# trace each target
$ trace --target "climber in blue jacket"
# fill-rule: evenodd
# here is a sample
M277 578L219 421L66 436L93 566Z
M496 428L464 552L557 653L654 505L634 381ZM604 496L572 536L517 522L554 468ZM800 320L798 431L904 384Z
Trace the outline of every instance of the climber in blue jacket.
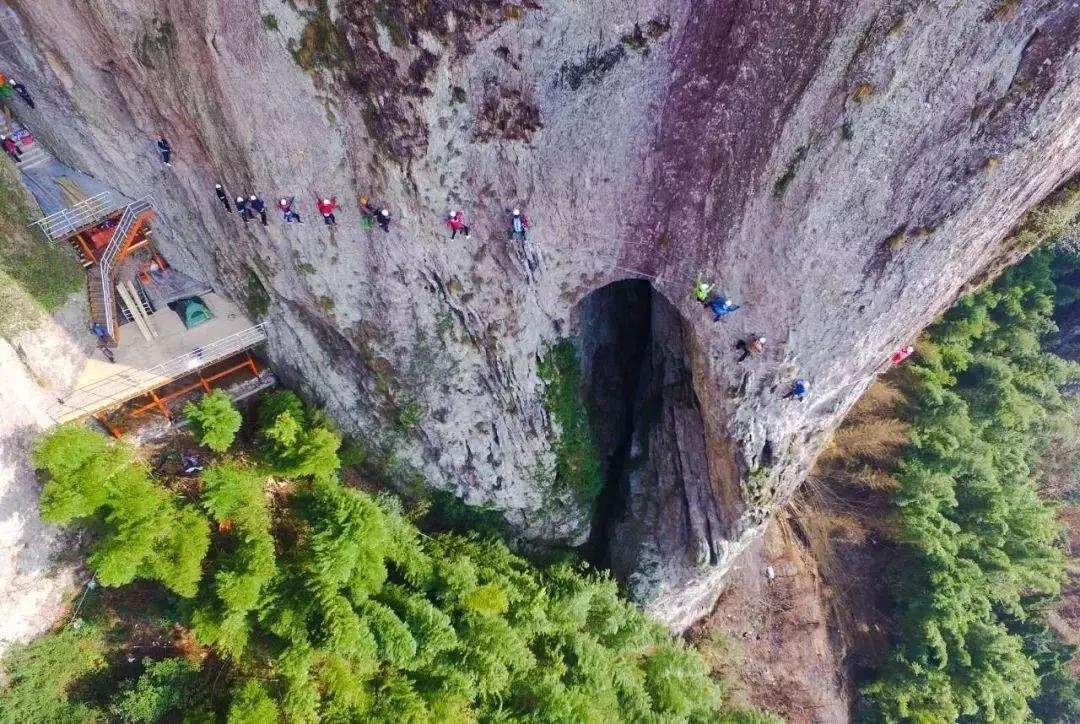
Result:
M806 381L800 378L795 380L792 385L791 390L782 399L791 399L793 398L799 401L803 401L808 391L808 385Z
M705 303L712 312L714 316L713 321L718 322L722 317L735 311L741 306L732 304L730 300L722 296L718 296Z

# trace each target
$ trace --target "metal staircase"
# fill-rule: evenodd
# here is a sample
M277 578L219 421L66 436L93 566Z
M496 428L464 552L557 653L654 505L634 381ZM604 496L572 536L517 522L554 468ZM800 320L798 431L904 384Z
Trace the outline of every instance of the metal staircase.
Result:
M116 320L116 305L114 295L115 288L114 284L115 266L134 240L139 230L153 211L152 199L148 196L134 202L126 207L97 265L88 269L88 285L92 322L102 325L108 334L108 338L115 344Z
M36 141L27 149L24 149L20 160L19 169L27 169L36 168L48 162L50 158L49 154L43 150L40 143Z

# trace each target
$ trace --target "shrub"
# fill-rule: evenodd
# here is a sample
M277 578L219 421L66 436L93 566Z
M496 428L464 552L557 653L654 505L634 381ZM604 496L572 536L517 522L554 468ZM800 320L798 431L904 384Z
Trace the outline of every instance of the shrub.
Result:
M14 645L3 658L3 669L7 685L0 687L0 721L4 724L28 724L32 722L77 722L101 719L101 711L70 697L72 684L82 677L105 668L105 642L102 630L96 626L83 626L79 628L69 627L44 636L29 645Z
M144 671L138 680L124 684L114 698L110 708L112 713L123 721L141 724L150 724L161 721L168 713L175 711L186 711L197 700L196 683L198 668L185 660L178 658L168 658L156 661L144 657L143 661Z
M190 402L184 407L184 414L192 424L195 435L200 444L216 452L224 452L231 446L242 423L242 415L236 408L230 396L222 390L214 390L196 403Z
M592 436L587 413L580 392L580 369L576 351L570 341L562 341L551 348L540 362L538 369L539 375L545 386L543 402L554 422L556 437L553 443L555 461L553 473L556 488L571 490L579 502L587 507L593 505L603 486L599 459Z

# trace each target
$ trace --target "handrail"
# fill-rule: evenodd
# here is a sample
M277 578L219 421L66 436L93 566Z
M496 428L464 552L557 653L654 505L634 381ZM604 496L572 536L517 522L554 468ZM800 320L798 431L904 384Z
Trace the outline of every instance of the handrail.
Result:
M78 229L92 224L108 214L104 211L110 207L109 200L111 195L109 191L104 191L87 198L71 206L60 210L33 222L30 226L39 226L46 236L53 241L62 240Z
M264 324L259 324L232 334L147 369L132 368L76 389L65 399L59 400L46 411L53 420L60 422L122 403L150 389L160 386L189 372L253 346L266 339Z
M129 232L141 213L152 208L152 197L146 196L128 205L113 231L110 241L103 252L99 262L101 277L105 324L108 333L111 337L115 332L114 314L114 305L112 301L112 264Z

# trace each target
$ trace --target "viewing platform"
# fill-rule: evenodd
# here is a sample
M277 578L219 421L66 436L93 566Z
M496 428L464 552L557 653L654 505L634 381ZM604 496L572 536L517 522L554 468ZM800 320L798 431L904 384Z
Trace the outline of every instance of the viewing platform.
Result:
M134 200L51 156L24 128L13 134L24 149L20 169L23 180L45 215L34 223L49 243L68 243L85 267L91 327L85 331L99 340L72 389L50 406L46 413L58 424L93 415L116 436L131 418L153 411L171 420L186 399L224 385L249 391L273 384L273 374L261 368L251 350L267 339L262 325L253 323L237 306L213 290L212 286L171 267L154 245L151 233L156 212L150 196Z

